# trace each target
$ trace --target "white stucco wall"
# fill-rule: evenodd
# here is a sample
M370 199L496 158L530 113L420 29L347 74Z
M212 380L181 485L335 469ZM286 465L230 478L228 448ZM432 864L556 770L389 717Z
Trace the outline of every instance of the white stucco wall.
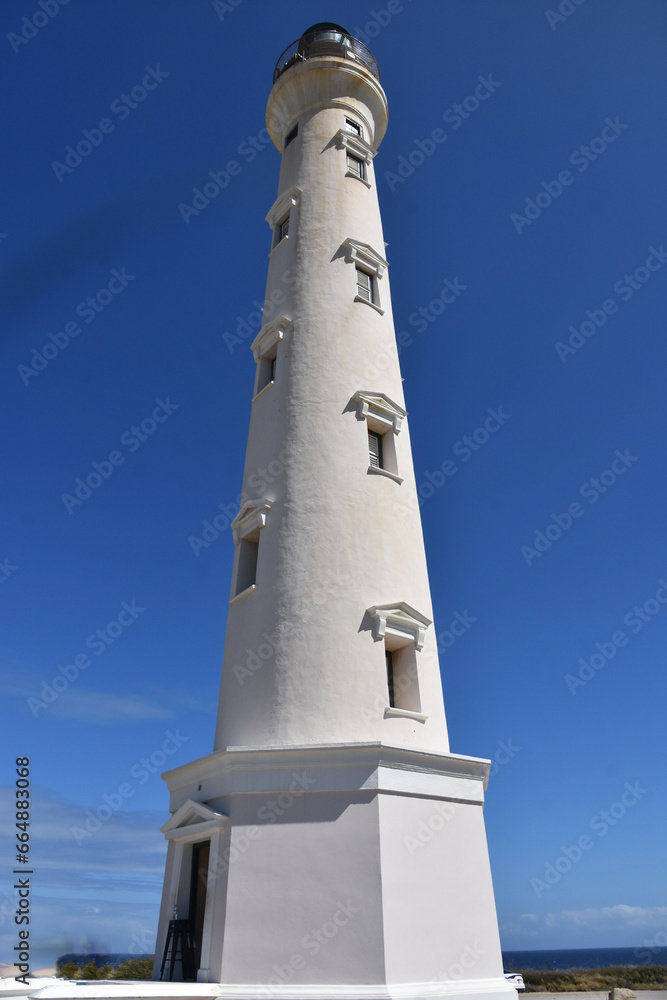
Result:
M388 982L438 981L452 983L484 979L502 974L502 962L481 803L386 795L380 800L383 902ZM406 907L406 898L413 899L416 905Z
M374 793L358 793L352 802L346 792L313 799L296 800L280 815L268 809L266 796L250 796L234 802L232 840L244 844L249 832L253 839L243 853L238 853L229 867L227 922L220 974L220 982L276 984L299 983L369 983L382 981L384 974L384 940L382 924L377 918L381 907L381 877L378 844L378 802Z

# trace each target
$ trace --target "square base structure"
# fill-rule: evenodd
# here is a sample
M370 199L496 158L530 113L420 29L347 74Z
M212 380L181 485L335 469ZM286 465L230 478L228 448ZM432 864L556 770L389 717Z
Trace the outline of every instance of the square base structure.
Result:
M166 773L172 817L162 829L169 843L156 953L155 979L159 977L169 921L175 909L192 920L199 982L218 984L217 996L249 1000L262 997L355 1000L480 997L509 1000L516 992L504 978L482 807L490 761L450 754L437 754L373 742L322 746L226 748ZM197 869L198 858L208 859Z

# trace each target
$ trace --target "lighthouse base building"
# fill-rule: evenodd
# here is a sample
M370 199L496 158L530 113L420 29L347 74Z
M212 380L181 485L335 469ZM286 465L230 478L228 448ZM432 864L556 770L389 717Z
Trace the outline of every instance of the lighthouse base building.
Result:
M169 846L157 955L162 957L165 931L175 905L197 923L198 981L221 984L219 995L227 997L420 998L516 995L504 978L482 812L488 761L372 743L332 746L230 748L169 772L173 816L164 828ZM201 844L210 844L206 859L201 858Z
M490 762L450 753L417 493L392 315L388 274L373 162L387 125L387 102L372 53L337 24L316 24L282 54L276 67L267 109L267 129L282 158L277 200L268 210L270 246L266 301L280 289L283 314L264 323L252 346L255 376L241 508L232 525L235 553L214 753L166 773L172 815L163 828L168 852L156 951L155 978L197 979L221 997L349 1000L483 997L496 1000L514 993L503 972L482 808Z

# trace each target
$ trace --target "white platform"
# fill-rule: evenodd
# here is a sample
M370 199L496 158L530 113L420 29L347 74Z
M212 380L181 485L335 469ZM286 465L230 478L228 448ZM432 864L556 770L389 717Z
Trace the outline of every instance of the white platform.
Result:
M169 982L108 980L58 980L33 992L29 996L46 1000L82 1000L82 998L117 998L117 1000L141 1000L145 998L152 1000L173 1000L200 1000L220 996L220 987L216 984L206 984Z
M43 1000L126 1000L159 1000L200 1000L204 998L220 998L224 1000L253 1000L258 997L274 997L278 1000L373 1000L437 1000L445 997L449 1000L468 1000L473 995L492 1000L505 1000L515 992L504 979L467 981L458 992L444 988L442 983L414 984L386 987L356 985L333 987L316 984L287 987L264 987L260 993L257 988L240 985L179 983L141 981L137 982L113 981L62 981L61 985L42 988L29 996Z

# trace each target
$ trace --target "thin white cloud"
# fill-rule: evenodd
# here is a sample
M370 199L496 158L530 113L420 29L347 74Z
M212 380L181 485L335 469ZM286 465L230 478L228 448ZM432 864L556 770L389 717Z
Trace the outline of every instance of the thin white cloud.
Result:
M39 669L12 652L5 650L0 653L0 695L25 700L28 713L39 716L49 715L97 724L108 724L155 719L171 719L182 713L183 709L198 712L216 710L190 693L151 685L149 698L131 694L114 694L77 688L76 680L49 702L49 692L43 700L44 682L50 686L54 671L44 667ZM29 710L27 704L31 698Z
M175 711L148 699L130 695L120 695L94 691L70 690L65 692L48 706L48 712L59 717L97 724L111 724L121 722L142 721L152 719L168 719L175 718Z
M502 920L500 926L503 947L507 950L538 949L546 947L555 948L600 947L630 947L651 946L664 940L667 929L667 906L656 906L642 907L619 903L612 906L548 912L544 914L524 913L513 919Z
M185 711L197 712L215 716L217 712L217 701L218 691L216 687L211 687L211 697L200 697L185 689L170 688L158 685L147 685L146 690L161 704L172 706L176 709L179 716Z
M667 907L635 907L624 904L618 904L610 907L588 908L581 910L567 910L546 914L544 920L545 926L554 928L569 927L603 929L637 928L643 931L667 924Z

